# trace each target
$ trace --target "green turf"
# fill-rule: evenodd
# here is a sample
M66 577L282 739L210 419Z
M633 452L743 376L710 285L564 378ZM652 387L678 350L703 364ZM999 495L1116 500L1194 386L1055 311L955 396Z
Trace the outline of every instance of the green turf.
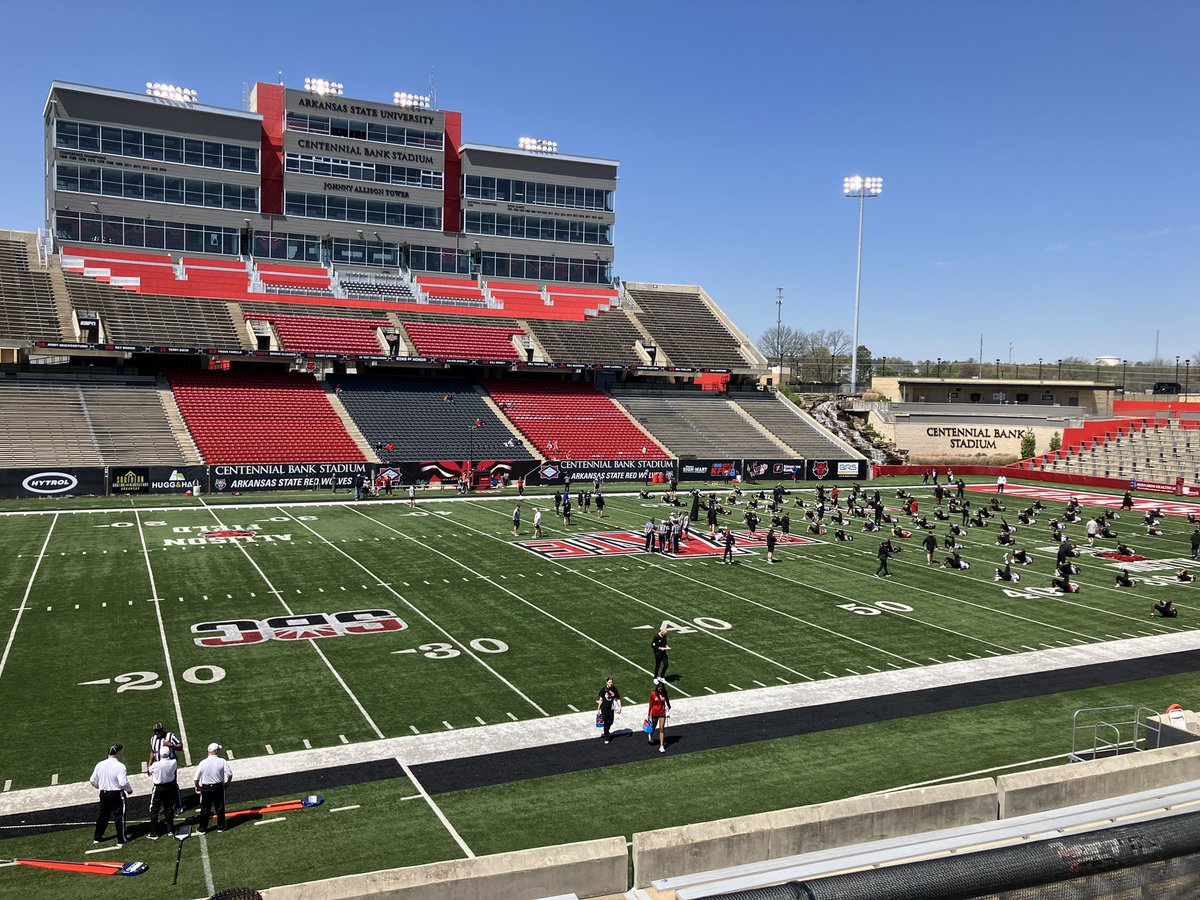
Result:
M675 695L702 695L1192 629L1198 588L1139 575L1135 589L1116 590L1112 563L1083 557L1080 595L1053 596L1029 590L1048 586L1053 560L1046 523L1062 506L1052 502L1036 528L1020 528L1017 541L1037 558L1018 586L993 582L996 528L974 529L962 543L973 568L963 573L926 566L915 535L892 562L893 579L873 579L878 538L849 527L856 541L781 548L775 567L757 550L724 567L715 559L668 559L635 555L548 561L512 545L512 496L446 503L447 496L408 504L293 506L288 496L217 498L142 498L127 508L57 500L61 513L0 518L0 642L12 642L0 679L0 779L16 789L83 781L110 742L124 742L131 771L140 768L154 720L186 732L189 757L197 762L209 740L219 740L240 759L301 749L569 713L573 705L585 730L600 680L610 673L636 702L649 690L650 636L661 621L670 620ZM806 803L1065 752L1070 713L1080 706L1137 702L1161 709L1181 696L1186 679L1143 697L1123 688L868 727L609 769L608 803L595 800L596 772L446 796L449 816L477 852L532 846ZM404 630L239 646L198 647L192 627L199 623L357 610L391 610L407 624ZM580 515L565 529L546 498L526 497L522 540L531 538L532 506L544 507L546 537L640 528L646 517L668 510L659 499L612 498L605 519ZM456 856L439 823L393 838L414 850L413 860L371 848L374 829L335 848L337 872ZM1122 539L1153 559L1188 557L1186 521L1168 517L1163 537L1148 538L1129 515L1115 523ZM661 762L680 780L663 809L649 816L639 808ZM253 543L209 543L200 535L219 526L252 530ZM1149 619L1150 602L1169 595L1182 610L1179 620ZM289 864L270 857L260 877L269 883L291 878ZM234 830L266 843L252 854L269 856L272 825ZM49 848L5 852L49 855L57 837L37 838ZM894 507L896 481L874 482ZM343 790L351 797L396 789L370 786ZM1022 500L1009 496L1005 515L1013 525ZM928 511L930 491L912 487ZM855 762L837 751L854 745ZM793 532L804 523L793 506ZM1068 530L1082 544L1082 524Z

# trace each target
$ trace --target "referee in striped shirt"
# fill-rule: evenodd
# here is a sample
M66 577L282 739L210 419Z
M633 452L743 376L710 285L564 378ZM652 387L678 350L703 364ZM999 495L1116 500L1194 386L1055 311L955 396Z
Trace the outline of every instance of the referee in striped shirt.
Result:
M164 758L177 759L177 751L182 749L183 745L178 737L173 733L168 731L162 722L157 722L153 728L153 732L150 742L150 756L148 764L153 765L156 761Z
M114 822L118 849L127 842L125 824L125 795L134 793L128 778L126 766L120 759L120 754L123 748L122 744L114 744L109 749L108 757L96 764L90 779L90 784L99 790L100 807L94 834L94 844L99 844L102 840L110 818Z

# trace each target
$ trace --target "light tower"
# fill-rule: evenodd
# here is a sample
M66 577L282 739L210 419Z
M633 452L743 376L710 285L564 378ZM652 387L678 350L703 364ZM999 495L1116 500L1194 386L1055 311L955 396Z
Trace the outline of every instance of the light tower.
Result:
M857 394L857 357L859 342L859 312L860 308L863 230L866 199L879 196L882 191L882 177L873 177L852 176L844 179L844 195L849 198L859 199L860 203L857 256L856 281L851 358L850 394Z

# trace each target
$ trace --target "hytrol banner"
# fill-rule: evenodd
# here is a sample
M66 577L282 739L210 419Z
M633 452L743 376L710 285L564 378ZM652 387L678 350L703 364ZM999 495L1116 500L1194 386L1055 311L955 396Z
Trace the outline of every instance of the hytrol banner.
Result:
M274 490L286 490L330 488L335 477L340 485L348 486L357 475L362 474L366 478L370 478L370 465L366 461L346 463L289 463L223 464L210 466L211 492L216 493Z
M674 473L675 460L667 459L610 459L606 460L562 460L545 462L529 476L529 483L562 484L568 476L573 482L588 482L598 479L602 481L649 481L657 474L668 482Z
M865 480L867 476L867 460L851 460L827 458L805 459L804 480L827 481L850 480Z
M16 497L58 497L88 495L104 496L105 492L105 471L103 467L85 468L63 468L48 467L40 469L0 469L0 496L11 498Z

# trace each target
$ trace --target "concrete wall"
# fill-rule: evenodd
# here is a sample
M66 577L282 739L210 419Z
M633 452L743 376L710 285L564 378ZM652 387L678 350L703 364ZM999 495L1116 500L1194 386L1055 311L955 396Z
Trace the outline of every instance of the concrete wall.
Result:
M869 422L875 430L909 453L908 462L917 465L930 463L993 464L1013 462L1021 458L1020 447L1023 433L1029 429L1035 434L1035 453L1047 451L1051 437L1057 432L1061 438L1063 427L1061 422L1050 423L1026 418L975 420L968 413L956 418L897 417L894 426L872 412Z
M269 889L262 892L267 900L348 900L352 898L403 898L407 900L529 900L572 892L582 898L619 894L627 890L628 860L624 838L616 837L599 840L375 872Z
M1188 744L1147 752L1130 754L1089 762L1000 776L996 780L999 793L999 813L1001 818L1010 818L1057 808L1106 799L1159 787L1200 779L1200 744Z
M659 878L686 875L720 868L904 835L995 820L998 796L993 779L979 780L848 799L828 803L635 834L633 840L634 887L646 887Z

